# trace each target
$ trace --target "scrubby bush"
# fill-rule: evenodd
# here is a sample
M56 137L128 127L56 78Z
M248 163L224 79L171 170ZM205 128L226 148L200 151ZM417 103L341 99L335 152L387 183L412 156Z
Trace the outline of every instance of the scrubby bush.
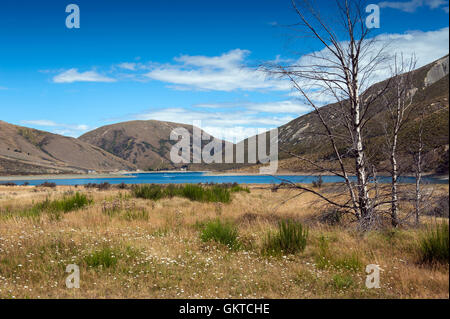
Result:
M162 186L158 185L134 185L132 188L132 192L135 197L140 198L152 200L158 200L164 197Z
M62 212L66 213L75 210L80 209L92 203L92 200L85 195L78 192L71 196L66 196L61 199L57 200L51 200L47 198L44 202L36 204L35 207L42 211L55 212Z
M442 222L442 223L431 226L427 229L420 240L419 250L420 258L423 263L449 263L449 226L447 222Z
M84 185L84 187L89 189L90 188L95 188L99 190L109 190L111 186L111 184L107 182L102 182L104 183L95 184L97 183L88 183Z
M182 190L183 197L187 198L193 201L208 202L218 202L227 203L231 202L231 195L229 190L225 188L217 186L205 187L199 185L187 184Z
M240 191L249 192L248 188L245 188L238 185L225 186L221 184L205 185L188 184L184 185L177 185L171 184L166 186L151 184L153 185L134 185L132 188L132 193L135 197L153 200L158 200L163 198L182 197L195 201L204 202L214 202L227 203L231 202L231 193Z
M313 187L317 188L321 188L323 184L323 181L322 176L319 175L317 179L315 180L313 180L312 185L313 183Z
M0 186L16 186L18 185L12 182L8 182L0 184Z
M56 183L52 182L45 182L37 186L42 187L54 188L56 187Z
M207 222L204 226L200 237L202 241L206 242L210 241L214 241L222 244L227 246L231 249L236 249L240 246L238 238L238 231L236 227L232 223L228 222L223 222L218 219L216 220Z
M279 222L277 232L273 233L272 232L268 233L263 246L263 253L271 255L288 254L294 254L299 252L303 252L305 248L307 243L308 231L301 223L289 220Z
M97 267L107 268L114 267L117 263L118 252L108 247L106 247L102 249L94 252L84 258L84 261L88 267L96 268Z
M123 183L118 184L117 187L119 189L127 189L128 188L127 184L126 184L122 182Z
M354 281L352 277L348 275L337 274L332 277L332 283L331 281L332 286L338 290L348 289L349 288L354 285Z

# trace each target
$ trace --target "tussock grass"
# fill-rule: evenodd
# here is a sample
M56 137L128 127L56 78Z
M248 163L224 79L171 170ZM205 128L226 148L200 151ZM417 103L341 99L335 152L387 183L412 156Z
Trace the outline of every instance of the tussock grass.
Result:
M65 215L63 219L51 221L45 215L37 222L31 218L0 218L0 298L251 298L449 298L449 269L446 263L429 265L418 263L418 247L424 231L419 228L402 228L390 234L380 230L375 230L363 236L352 228L312 222L313 218L325 210L312 194L305 194L286 203L274 213L274 207L293 195L291 190L281 188L276 192L258 187L249 186L251 193L241 192L229 204L189 201L179 196L153 201L133 197L131 189L120 190L114 187L103 191L81 187L59 186L55 188L16 187L0 186L0 211L19 212L43 202L47 198L55 200L73 196L78 191L94 202ZM308 240L303 253L269 256L261 254L269 230L278 233L278 221L287 219L308 221ZM382 268L380 289L365 289L366 264L378 264ZM66 289L65 282L68 275L65 270L68 264L79 264L81 274L80 289ZM231 236L220 236L222 227L209 226L219 219L222 224L232 224ZM237 238L239 249L226 249L218 238ZM435 187L434 195L448 194L448 185ZM317 262L319 255L327 257L328 266L321 268ZM200 238L208 225L210 236L207 244ZM110 216L102 210L104 205L106 209L118 209ZM423 223L429 223L433 219L423 215ZM146 217L139 217L142 208L147 212ZM129 210L132 217L125 216Z
M300 223L289 220L279 222L278 227L278 231L274 233L269 232L264 243L263 249L263 253L269 255L292 254L303 252L307 244L308 230Z
M422 236L420 240L419 250L421 262L426 263L449 263L449 226L447 222L442 222L437 224L430 226L428 228Z
M350 275L346 274L337 274L333 276L332 279L331 283L334 288L338 290L342 290L350 288L354 285L354 281L352 277Z
M65 195L60 199L51 200L47 197L44 201L33 205L31 207L13 210L8 208L7 210L0 213L3 218L11 218L15 217L22 218L39 218L43 212L47 212L51 220L59 220L61 217L60 213L66 213L75 210L81 209L88 205L92 203L92 200L88 198L85 194L76 193L73 195Z
M156 201L165 198L181 197L186 198L192 201L204 202L231 203L231 193L238 192L245 192L250 193L249 189L236 184L230 186L218 184L204 186L192 184L178 185L171 184L167 186L153 184L151 185L136 185L132 187L132 192L135 197L140 198L154 200Z
M86 206L92 203L92 200L88 198L85 194L77 193L73 195L65 196L61 199L51 200L48 198L43 202L36 205L35 207L41 211L56 212L62 212L66 213L74 210L81 209Z
M333 253L330 248L330 238L323 235L321 235L318 240L317 251L315 257L316 264L319 269L328 269L333 268L337 270L342 270L346 271L359 272L363 270L364 265L361 259L359 254L356 252L340 254Z
M224 245L231 249L239 249L240 245L238 238L238 231L236 227L232 223L228 222L224 222L218 219L211 221L207 222L203 227L200 237L203 242L215 241L216 242Z
M95 268L99 267L106 268L114 267L117 263L120 252L109 247L105 247L101 249L93 252L89 255L85 256L84 261L88 267Z

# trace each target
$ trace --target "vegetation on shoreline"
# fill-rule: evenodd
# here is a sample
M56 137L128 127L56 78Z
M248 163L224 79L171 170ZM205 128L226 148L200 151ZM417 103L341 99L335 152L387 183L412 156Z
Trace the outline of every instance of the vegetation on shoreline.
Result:
M442 223L449 223L447 218L423 216L424 223L431 228L405 226L394 230L389 227L362 233L343 220L330 225L317 217L324 210L309 193L273 210L293 193L288 189L280 189L276 192L251 186L251 192L235 192L231 203L193 201L182 196L164 197L155 201L134 197L131 189L112 188L108 189L64 187L48 188L10 187L2 186L0 191L0 209L2 216L8 207L14 218L0 218L0 298L348 298L449 298L449 272L448 259L437 258L446 243L444 226L436 230L432 226L437 218ZM365 267L369 264L376 264L382 267L380 289L366 289L365 284ZM77 264L80 268L80 289L67 289L65 285L67 264ZM42 209L41 213L18 216L18 212L37 207ZM448 185L443 185L435 190L437 198L448 193ZM424 260L424 251L431 251L433 262ZM332 188L324 185L319 191L331 192ZM57 219L47 212L61 211Z
M132 189L133 197L154 200L159 200L164 198L183 197L193 201L204 202L231 203L231 193L240 192L249 192L249 189L236 184L226 185L228 184L201 185L191 184L179 185L171 184L166 186L155 184L149 185L133 185Z

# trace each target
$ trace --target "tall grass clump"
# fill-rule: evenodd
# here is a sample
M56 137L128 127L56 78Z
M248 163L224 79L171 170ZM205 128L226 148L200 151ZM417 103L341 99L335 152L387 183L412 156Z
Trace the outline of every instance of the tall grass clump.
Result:
M421 262L426 263L449 263L449 225L445 222L431 226L430 226L422 236L420 240L419 249L420 256Z
M161 185L135 185L132 189L132 193L135 197L152 200L158 200L163 198L182 197L193 201L206 202L212 202L231 203L231 192L233 191L228 188L217 185L207 186L191 184L181 185L174 185L172 184L165 187ZM236 189L232 192L238 191Z
M108 268L113 267L117 264L118 258L117 260L117 256L119 252L112 249L108 247L106 247L99 250L95 251L90 254L86 256L85 255L84 261L88 267L97 268L97 267Z
M301 225L303 224L290 220L279 222L278 226L278 230L274 233L268 233L263 246L263 253L269 255L294 254L299 252L303 252L307 244L308 230Z
M40 203L35 206L38 209L42 211L55 212L62 212L66 213L75 210L80 209L92 203L92 200L87 197L86 195L78 193L73 194L75 195L69 196L65 196L61 199L57 200L51 200L47 198L44 202Z
M227 203L231 202L231 195L230 190L219 186L204 187L200 185L186 184L183 189L183 196L193 201L206 202L216 202Z
M153 185L134 185L132 188L132 193L135 197L140 198L152 200L158 200L164 197L163 188L163 187L159 185L155 185L151 184Z
M92 203L92 200L87 197L85 194L76 193L71 196L66 195L62 199L52 200L48 198L44 201L27 208L17 209L16 210L8 209L5 211L0 211L0 217L5 218L11 218L15 217L22 218L31 218L38 219L43 212L47 212L51 220L59 220L61 217L61 213L66 213L75 210L80 209Z
M231 249L239 249L240 245L238 238L238 231L236 227L232 223L228 222L223 222L218 219L216 220L207 222L204 227L202 231L200 236L201 240L205 242L214 241L222 244L229 247Z

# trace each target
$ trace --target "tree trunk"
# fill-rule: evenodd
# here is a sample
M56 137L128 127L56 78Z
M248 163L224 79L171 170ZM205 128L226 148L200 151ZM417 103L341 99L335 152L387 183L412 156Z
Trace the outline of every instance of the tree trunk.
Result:
M391 169L392 183L391 198L392 202L391 207L391 222L393 227L397 227L399 223L398 218L398 190L397 186L398 180L398 170L396 157L397 139L397 134L394 134L392 149L391 154Z
M416 225L419 225L420 221L420 210L421 196L421 192L420 185L422 176L421 167L421 146L417 156L416 179L415 209L415 219Z
M367 185L367 176L362 134L361 131L361 106L359 98L359 91L358 82L356 77L354 77L353 92L353 115L354 139L355 156L355 166L357 178L358 202L359 206L359 210L360 216L363 220L367 218L369 213L369 199Z

